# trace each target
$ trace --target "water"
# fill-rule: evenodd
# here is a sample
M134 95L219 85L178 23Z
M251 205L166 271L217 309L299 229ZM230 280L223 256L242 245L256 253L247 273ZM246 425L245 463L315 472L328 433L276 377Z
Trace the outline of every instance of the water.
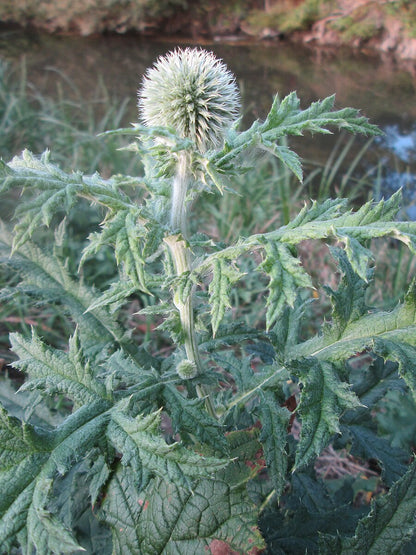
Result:
M378 181L374 192L375 196L388 195L399 187L403 187L406 200L407 216L416 218L416 81L412 72L374 54L365 55L345 49L329 50L309 49L296 45L278 43L262 44L243 44L238 42L222 44L215 43L201 44L221 57L236 76L242 94L245 124L250 124L253 119L264 117L270 106L274 94L285 95L296 89L303 106L336 92L336 108L351 106L357 108L385 131L385 135L373 143L360 167L361 172L377 168ZM137 36L59 37L25 33L15 30L7 30L0 33L0 57L14 63L19 63L23 57L26 61L29 81L43 94L57 95L59 86L61 95L81 97L88 100L96 93L98 83L102 81L115 102L130 98L129 108L124 125L137 120L135 97L144 71L160 55L183 43L171 41L158 41ZM296 149L306 161L324 164L334 147L336 136L296 139ZM348 164L365 143L360 139L345 159Z

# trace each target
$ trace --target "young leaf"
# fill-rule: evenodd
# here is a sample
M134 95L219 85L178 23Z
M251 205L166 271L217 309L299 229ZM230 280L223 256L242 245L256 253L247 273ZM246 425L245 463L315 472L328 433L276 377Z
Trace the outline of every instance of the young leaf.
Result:
M144 270L146 254L143 247L151 240L151 233L146 229L141 214L141 210L137 207L133 207L128 209L118 211L112 214L104 220L101 232L92 234L89 238L90 242L84 250L81 261L81 265L89 256L96 253L104 245L110 245L114 247L116 260L118 265L123 267L126 275L132 282L136 289L148 292L146 284L145 270ZM162 231L157 235L160 245Z
M330 134L328 127L336 127L355 133L376 135L381 133L377 127L368 123L367 119L359 114L357 110L350 108L333 111L335 97L331 96L321 101L314 102L305 110L300 110L300 102L295 92L292 92L281 101L277 94L270 111L264 122L255 121L248 130L238 133L233 130L227 135L223 151L214 151L208 159L211 170L218 174L234 174L236 169L246 165L242 155L247 150L254 147L267 149L275 155L300 179L302 178L300 165L295 154L285 148L275 145L281 138L290 135L301 135L306 131L317 133ZM238 158L239 163L235 163Z

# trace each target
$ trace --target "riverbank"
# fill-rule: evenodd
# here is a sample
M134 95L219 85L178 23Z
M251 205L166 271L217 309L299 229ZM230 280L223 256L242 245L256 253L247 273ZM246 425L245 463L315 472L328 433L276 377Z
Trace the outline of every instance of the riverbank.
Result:
M104 7L102 0L57 0L52 3L45 0L11 0L0 5L0 21L38 29L52 33L90 35L108 32L117 33L137 32L141 34L165 36L179 35L193 39L240 40L250 40L298 41L306 44L332 47L349 46L359 50L368 49L394 55L397 59L416 61L416 3L410 0L231 0L225 4L219 0L124 0L107 0Z

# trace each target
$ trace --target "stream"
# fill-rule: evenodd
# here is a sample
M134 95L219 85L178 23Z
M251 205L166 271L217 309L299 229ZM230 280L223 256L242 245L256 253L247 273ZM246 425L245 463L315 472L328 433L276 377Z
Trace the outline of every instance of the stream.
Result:
M385 132L383 136L375 139L367 149L355 171L370 175L374 182L373 197L388 196L402 186L405 200L404 215L416 220L416 77L410 70L401 67L391 59L382 59L375 53L360 53L346 49L329 50L306 48L302 46L280 42L260 43L246 43L231 41L227 43L212 42L199 45L211 50L224 61L235 75L240 88L244 110L243 126L265 116L276 92L282 97L295 89L304 108L314 101L336 93L336 109L350 106L358 109ZM126 98L130 99L124 125L137 120L136 95L144 71L161 55L177 46L190 45L184 43L130 35L122 36L114 35L83 38L71 36L52 36L12 29L2 29L0 33L0 58L12 65L25 61L28 81L42 94L57 95L57 82L66 84L59 94L71 96L76 91L77 98L90 99L96 93L97 83L102 82L110 96L121 103ZM295 149L305 160L305 176L318 164L324 166L336 146L343 150L336 133L332 136L304 137L295 141ZM357 138L343 161L346 169L366 143L366 139Z

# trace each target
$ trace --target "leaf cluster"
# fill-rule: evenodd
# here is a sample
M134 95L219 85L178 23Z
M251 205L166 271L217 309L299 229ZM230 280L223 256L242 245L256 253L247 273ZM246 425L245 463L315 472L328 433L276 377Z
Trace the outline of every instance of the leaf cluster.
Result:
M16 286L2 290L2 300L21 294L29 303L54 306L73 330L64 349L49 344L38 334L11 334L11 346L17 358L13 365L26 376L20 394L32 393L45 399L61 395L71 403L71 412L57 426L38 419L32 406L24 419L19 412L0 410L0 543L3 553L19 546L27 553L51 554L101 550L100 537L111 543L113 552L138 554L214 552L221 548L247 554L267 546L272 553L321 553L398 552L414 539L415 468L406 449L394 448L378 432L374 409L392 388L416 400L416 286L412 283L404 300L388 312L367 307L366 291L372 275L371 239L386 236L402 242L415 255L416 223L396 221L401 193L378 203L369 202L354 212L343 199L307 204L291 222L275 231L243 237L228 246L197 234L186 243L195 255L191 269L177 276L167 242L185 240L169 227L169 185L178 152L187 151L192 160L196 192L208 187L224 188L240 172L254 147L272 152L301 180L300 160L280 139L307 131L325 133L333 126L353 132L376 133L375 129L353 109L333 111L333 97L301 110L295 93L280 101L277 97L267 118L243 132L231 129L221 150L199 154L190 141L177 138L173 130L137 126L111 133L132 135L135 139L130 149L142 157L145 173L139 178L116 176L110 179L62 171L50 161L48 152L39 158L28 152L1 166L1 190L23 188L24 198L17 208L14 232L0 231L1 262L19 277ZM103 292L75 275L56 249L44 249L36 241L40 226L53 226L81 197L99 205L104 213L100 229L91 234L79 259L80 267L103 248L112 248L120 276ZM314 462L330 444L361 460L375 460L388 493L377 498L370 509L351 507L352 486L347 482L335 493L315 473ZM325 287L332 308L320 330L315 325L305 338L304 325L314 314L310 296L315 283L296 252L305 240L326 241L340 277L337 288ZM244 283L243 257L252 259L252 270L264 285L265 329L254 329L240 321L228 322L233 290ZM185 335L176 306L194 297L195 334L205 373L186 379L175 371L184 358ZM154 330L142 345L124 327L121 308L141 294L148 299L140 312L154 321ZM206 412L204 395L210 395L215 411ZM155 347L161 335L167 346L161 352ZM355 367L364 354L367 362Z

